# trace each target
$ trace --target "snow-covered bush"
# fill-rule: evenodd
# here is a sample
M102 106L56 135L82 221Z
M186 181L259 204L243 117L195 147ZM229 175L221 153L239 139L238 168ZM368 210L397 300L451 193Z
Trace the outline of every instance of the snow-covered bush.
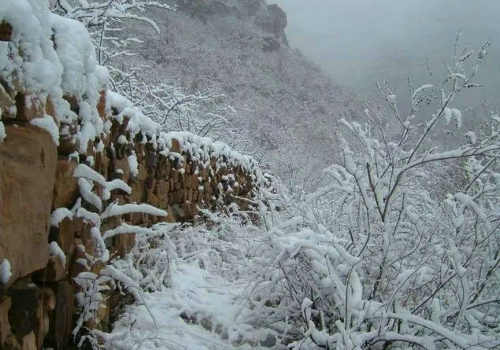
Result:
M453 107L454 98L464 90L477 86L474 80L486 52L486 44L478 52L464 51L463 55L456 55L442 86L424 85L413 91L410 116L403 118L398 111L396 96L387 93L386 98L400 132L390 135L376 125L343 121L351 143L343 142L343 161L328 168L324 187L309 195L301 195L301 201L286 200L278 221L269 229L269 244L260 262L262 269L257 271L256 282L249 297L256 303L256 315L262 323L270 323L281 329L285 343L294 340L292 349L362 349L394 346L403 349L418 347L429 349L487 349L499 346L499 272L500 260L498 175L495 163L500 146L498 121L493 121L490 130L479 139L472 131L464 132L464 142L456 147L445 148L431 137L438 130L461 124L461 112ZM455 182L455 190L443 198L430 180L435 174L430 164L441 164L450 159L464 159L464 181ZM420 111L418 100L428 90L438 91L441 97L431 117L420 127L412 122Z

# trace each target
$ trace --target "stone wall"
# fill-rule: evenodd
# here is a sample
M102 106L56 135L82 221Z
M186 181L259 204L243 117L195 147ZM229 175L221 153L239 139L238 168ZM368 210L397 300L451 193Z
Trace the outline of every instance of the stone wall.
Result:
M260 185L262 176L254 161L231 150L225 145L187 133L161 133L155 124L143 116L126 101L105 89L77 94L62 88L63 95L33 88L19 72L24 67L22 62L16 69L0 77L0 124L5 134L0 140L0 349L40 349L44 346L59 349L72 349L74 340L72 333L79 310L75 298L78 288L74 278L83 272L99 273L109 259L126 254L134 243L134 233L125 233L103 240L104 233L125 223L137 226L148 226L161 221L182 222L195 220L199 208L217 209L233 201L245 208ZM10 51L21 46L15 25L0 19L0 40L7 44ZM112 305L106 300L96 319L86 321L86 327L109 328L109 317ZM75 118L64 118L61 106L68 106L66 113ZM95 118L89 121L88 108L95 113ZM57 34L51 38L55 50L58 38ZM19 57L25 64L28 57ZM91 124L101 126L88 129Z

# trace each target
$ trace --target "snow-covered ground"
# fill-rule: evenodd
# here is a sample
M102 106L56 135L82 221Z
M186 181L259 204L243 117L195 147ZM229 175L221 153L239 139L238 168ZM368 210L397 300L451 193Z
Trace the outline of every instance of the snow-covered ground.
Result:
M256 329L248 323L248 312L247 292L251 286L251 281L243 274L238 274L236 270L228 271L220 267L227 265L222 260L232 260L237 256L242 257L241 244L238 249L221 252L233 257L214 256L221 245L231 245L231 241L226 241L227 237L215 237L216 233L201 227L191 227L186 231L159 224L154 228L151 235L157 235L163 230L171 238L162 237L163 247L151 254L158 254L162 249L173 258L170 262L168 284L148 292L141 292L140 297L134 304L126 306L118 321L114 325L113 331L109 335L100 333L106 340L106 349L181 349L200 350L265 348L260 345L274 345L276 341L269 330ZM140 283L149 277L130 268L129 262L136 263L126 257L126 260L115 262L114 266ZM134 260L140 254L149 254L151 250L145 251L137 248L145 242L140 240L132 254ZM181 237L191 235L191 242L186 241ZM244 267L246 262L240 259L240 266ZM199 246L192 246L193 241L198 241ZM154 269L145 268L146 274Z
M135 304L128 307L121 320L116 323L113 334L120 336L113 345L118 346L131 343L142 344L141 349L181 349L202 350L243 348L250 348L249 345L237 347L230 344L238 339L238 332L236 319L238 312L238 298L243 286L225 280L222 276L218 276L200 268L196 262L181 262L173 272L171 288L164 291L144 294L145 303L152 313L150 314L144 305ZM122 338L122 334L129 335Z

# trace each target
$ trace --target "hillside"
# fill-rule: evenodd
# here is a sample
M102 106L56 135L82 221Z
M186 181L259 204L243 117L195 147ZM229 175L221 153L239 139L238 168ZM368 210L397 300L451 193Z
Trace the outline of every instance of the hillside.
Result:
M359 117L362 110L360 100L351 93L331 81L326 74L297 51L289 47L284 31L287 23L286 15L277 5L268 5L262 0L211 1L178 2L176 11L156 9L148 14L160 27L160 35L146 25L136 25L132 35L144 41L137 49L138 57L129 57L122 63L132 68L144 65L151 67L138 70L147 74L147 81L171 81L191 92L208 90L224 95L224 102L233 107L233 111L224 115L228 120L226 128L239 132L236 143L234 133L222 132L221 138L235 147L244 148L243 140L248 141L244 152L252 152L274 172L285 177L293 176L304 178L317 173L308 169L321 169L339 155L337 133L339 119L344 118Z

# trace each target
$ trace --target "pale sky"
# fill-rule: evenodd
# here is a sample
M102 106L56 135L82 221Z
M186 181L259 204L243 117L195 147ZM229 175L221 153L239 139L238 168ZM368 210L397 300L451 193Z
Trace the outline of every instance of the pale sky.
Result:
M481 96L488 97L500 90L500 0L290 0L273 0L269 3L278 3L288 14L288 28L287 32L291 46L298 48L306 55L321 65L339 84L351 87L357 91L372 91L375 81L386 78L394 82L394 86L404 87L409 74L417 80L426 80L426 61L435 73L444 68L447 59L452 55L455 36L458 31L463 31L463 45L469 47L477 47L487 40L493 42L489 58L481 76L483 83L487 86Z

